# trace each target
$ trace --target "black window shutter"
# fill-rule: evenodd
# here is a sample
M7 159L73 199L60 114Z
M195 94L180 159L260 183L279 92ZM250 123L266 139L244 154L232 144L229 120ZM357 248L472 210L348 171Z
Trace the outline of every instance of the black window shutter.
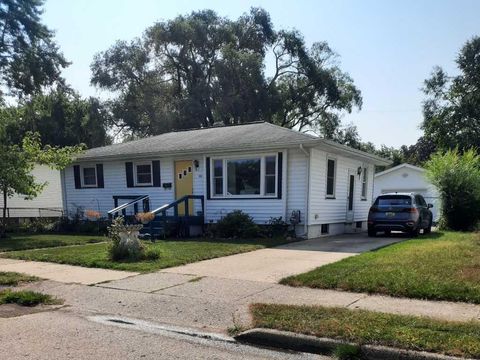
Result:
M161 186L160 167L160 161L156 160L155 160L153 161L152 162L152 166L153 182L153 186L155 187L159 187Z
M211 194L210 177L210 159L208 156L206 159L206 177L207 195L207 199L209 199L211 198Z
M98 188L104 188L104 177L103 168L103 164L96 164L97 185Z
M73 169L74 171L74 179L75 187L76 189L80 189L81 187L80 170L80 166L78 165L74 165Z
M278 167L278 171L277 182L278 180L277 187L278 191L277 192L277 198L280 199L282 198L282 185L283 165L283 153L279 151L277 159L278 163L277 169Z
M128 188L134 187L133 168L133 163L131 162L126 162L125 165L126 173L126 177L127 187L130 187Z

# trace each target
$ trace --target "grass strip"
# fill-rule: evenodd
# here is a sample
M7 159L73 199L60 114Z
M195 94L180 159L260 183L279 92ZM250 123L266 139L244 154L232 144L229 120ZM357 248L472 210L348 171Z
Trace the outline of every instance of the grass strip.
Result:
M455 356L474 357L480 357L480 322L476 321L466 322L449 322L422 317L398 315L361 310L351 310L343 308L333 308L318 306L301 306L266 304L252 304L251 309L254 327L274 329L342 340L362 345L368 344L379 345L411 350L432 352Z

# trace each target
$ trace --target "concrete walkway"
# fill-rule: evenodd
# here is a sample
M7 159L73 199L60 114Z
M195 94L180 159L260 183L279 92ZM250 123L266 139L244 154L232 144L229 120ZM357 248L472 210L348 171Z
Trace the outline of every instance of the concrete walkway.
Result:
M56 264L54 263L29 261L10 259L6 259L0 258L0 272L16 272L64 283L76 283L84 285L90 285L97 284L102 282L123 279L131 276L138 275L138 273L94 268L88 268L77 266Z
M203 261L166 269L162 271L167 273L184 274L242 280L276 283L281 279L288 276L306 272L315 268L352 256L397 242L404 240L404 237L369 238L363 233L313 239L292 243L278 247L265 249Z

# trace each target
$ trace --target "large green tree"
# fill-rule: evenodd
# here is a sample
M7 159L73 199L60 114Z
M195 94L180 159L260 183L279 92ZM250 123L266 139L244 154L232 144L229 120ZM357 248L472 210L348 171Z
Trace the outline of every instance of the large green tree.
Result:
M60 52L53 39L54 33L41 22L43 0L0 0L0 101L5 94L20 97L24 97L39 92L43 87L52 85L61 80L61 70L69 64Z
M3 198L3 209L2 220L0 223L0 237L5 236L8 202L8 198L14 194L23 195L27 200L36 197L42 190L47 183L39 183L31 173L36 164L44 164L56 169L62 169L68 165L72 160L73 156L82 151L84 147L83 145L78 145L71 147L62 147L42 146L40 140L40 135L37 133L28 133L22 140L22 145L12 144L4 137L8 136L5 130L5 126L0 126L0 192Z
M457 76L450 76L440 67L435 68L430 78L425 81L424 91L427 97L424 103L424 120L422 126L424 133L423 142L429 146L431 151L453 149L457 148L462 151L467 149L480 147L480 37L474 37L463 46L458 55L456 61L459 72Z
M314 43L309 49L298 31L275 30L266 11L253 7L250 12L235 20L226 19L209 10L194 12L186 16L179 16L172 20L159 22L147 29L142 37L129 42L120 41L104 52L96 55L91 67L93 84L114 94L112 112L119 128L123 128L134 136L152 135L175 129L212 126L216 122L233 124L264 120L299 130L313 130L328 138L336 138L339 133L341 114L361 105L361 95L350 77L340 70L337 55L324 43Z
M104 103L95 98L82 98L74 91L62 88L58 88L46 94L35 95L29 101L23 101L18 105L0 110L0 120L10 124L13 128L8 129L10 143L20 143L23 136L29 131L40 133L42 144L57 146L71 146L82 143L90 148L110 144L112 139L107 131L111 121L111 115Z

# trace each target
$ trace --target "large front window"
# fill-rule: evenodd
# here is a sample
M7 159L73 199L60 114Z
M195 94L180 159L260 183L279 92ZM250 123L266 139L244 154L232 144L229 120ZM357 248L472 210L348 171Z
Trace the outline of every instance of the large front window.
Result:
M212 168L211 181L212 193L214 197L275 197L277 194L277 155L269 155L267 156L219 159L212 159Z
M227 195L259 195L261 190L261 159L247 159L227 160Z

